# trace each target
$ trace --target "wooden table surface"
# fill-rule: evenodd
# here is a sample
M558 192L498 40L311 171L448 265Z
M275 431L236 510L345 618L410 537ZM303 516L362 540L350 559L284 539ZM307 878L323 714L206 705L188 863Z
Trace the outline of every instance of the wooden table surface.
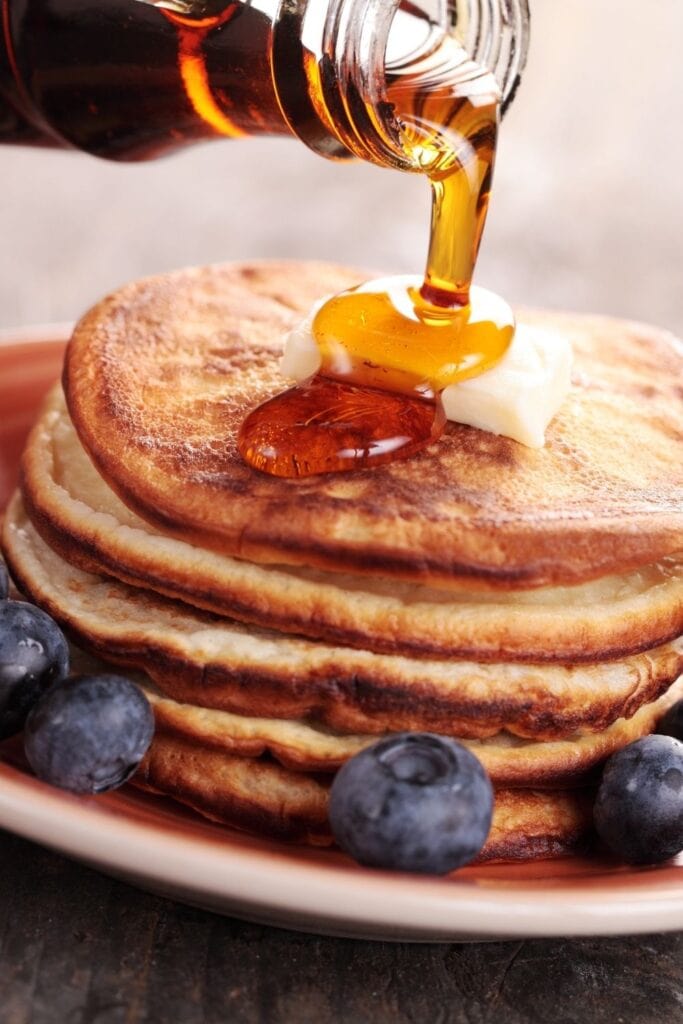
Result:
M537 941L464 945L421 945L378 943L308 936L224 918L147 894L85 868L8 833L0 832L0 1024L321 1024L622 1024L677 1024L683 1020L683 933L633 938Z

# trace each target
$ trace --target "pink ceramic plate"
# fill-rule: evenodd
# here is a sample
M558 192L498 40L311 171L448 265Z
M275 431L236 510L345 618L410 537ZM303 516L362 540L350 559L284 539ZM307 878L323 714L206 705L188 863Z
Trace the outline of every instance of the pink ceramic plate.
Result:
M12 744L5 746L0 767L0 825L114 875L125 877L138 885L209 909L278 925L324 933L390 939L449 940L635 933L683 928L683 859L662 868L631 870L600 860L573 860L466 869L444 881L363 870L336 852L303 849L257 839L210 823L167 801L152 799L130 789L96 799L76 798L41 784L24 772ZM14 485L21 444L42 396L58 374L66 329L54 328L0 338L0 508Z

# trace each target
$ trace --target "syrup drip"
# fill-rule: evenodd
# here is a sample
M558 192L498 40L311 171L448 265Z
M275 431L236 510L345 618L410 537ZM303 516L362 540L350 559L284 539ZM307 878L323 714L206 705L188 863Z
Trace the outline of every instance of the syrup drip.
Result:
M314 318L313 333L323 361L317 377L266 402L246 416L238 440L240 452L249 466L275 475L291 477L364 468L413 454L438 439L445 426L439 396L444 387L493 368L505 354L514 336L514 316L502 300L471 285L488 206L498 130L499 94L494 78L470 62L454 41L446 40L438 50L389 83L389 97L401 120L404 150L430 180L432 191L431 237L425 279L390 279L347 291L329 300Z

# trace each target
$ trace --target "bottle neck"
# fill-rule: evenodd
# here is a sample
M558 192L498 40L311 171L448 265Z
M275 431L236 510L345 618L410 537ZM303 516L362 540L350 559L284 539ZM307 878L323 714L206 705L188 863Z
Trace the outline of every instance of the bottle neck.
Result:
M427 84L439 75L456 96L464 96L478 77L491 73L499 83L503 112L512 99L526 61L529 33L528 0L331 0L324 6L312 0L280 0L273 15L272 68L277 97L291 131L321 156L336 158L355 156L384 166L423 171L411 145L406 145L403 112L395 101L400 83L414 82L419 74Z
M392 95L392 84L418 74L447 74L453 92L464 95L474 79L485 73L494 75L500 87L503 111L512 99L527 57L530 18L527 0L326 0L249 0L249 6L261 12L272 25L269 60L276 97L287 128L317 154L333 159L356 157L386 166L420 170L404 140L402 116ZM140 0L179 16L189 24L200 24L225 9L227 0Z

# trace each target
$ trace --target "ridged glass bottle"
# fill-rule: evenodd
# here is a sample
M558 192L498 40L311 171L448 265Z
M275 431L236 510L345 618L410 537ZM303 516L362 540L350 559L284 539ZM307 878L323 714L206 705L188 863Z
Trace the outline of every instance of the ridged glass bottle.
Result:
M511 100L525 62L529 27L527 0L247 0L227 3L219 0L1 0L2 28L0 35L0 142L72 147L114 160L146 160L200 140L268 134L291 134L325 157L357 157L409 169L411 160L401 143L401 125L388 91L390 82L423 58L439 54L444 37L454 37L473 61L496 74L506 105Z

